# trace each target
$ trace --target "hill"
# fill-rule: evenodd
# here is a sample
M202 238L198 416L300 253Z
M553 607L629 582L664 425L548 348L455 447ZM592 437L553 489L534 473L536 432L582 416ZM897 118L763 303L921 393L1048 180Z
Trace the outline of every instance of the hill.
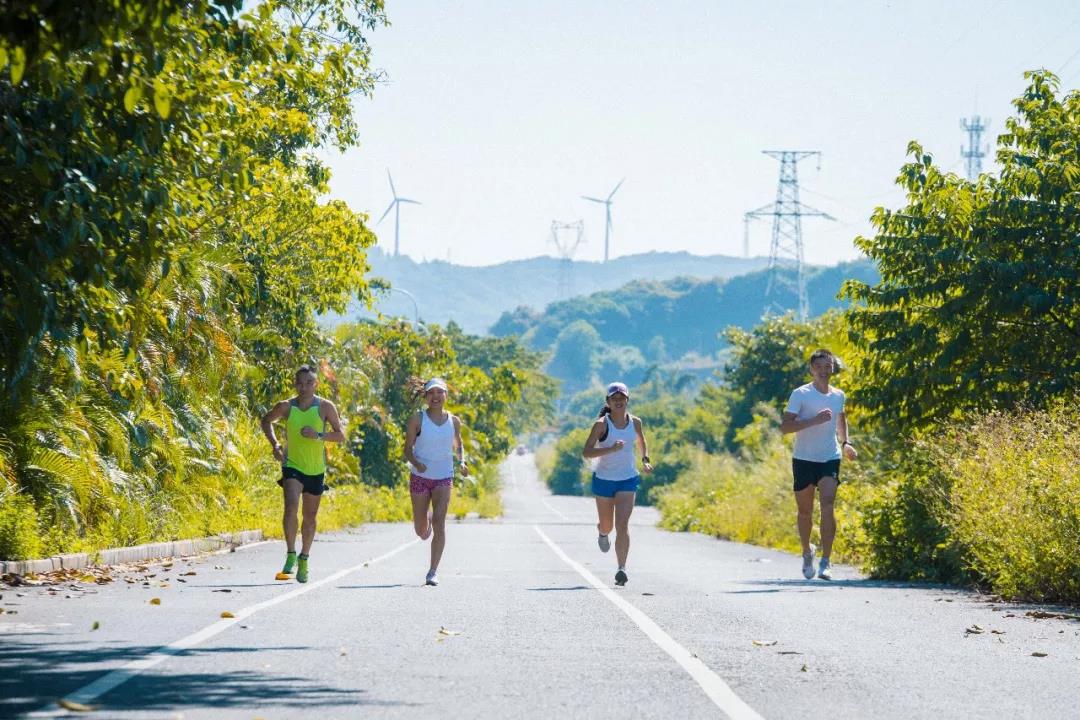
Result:
M456 265L442 261L417 262L406 256L392 257L375 248L370 251L371 275L388 280L392 287L408 292L416 299L416 309L403 293L391 293L380 300L378 306L383 313L412 318L415 311L421 320L444 325L452 319L467 332L477 334L486 333L502 314L520 306L542 308L560 299L561 260L544 256L480 267ZM572 261L568 297L604 290L613 290L635 280L663 281L682 276L702 278L728 278L765 268L768 258L738 258L720 255L699 256L684 252L655 252L615 258L607 263ZM356 303L344 317L331 313L321 318L324 325L333 326L346 319L372 316Z
M542 311L522 307L503 315L490 331L497 336L518 335L533 349L551 351L553 355L548 371L563 381L566 391L588 385L593 373L637 382L652 365L694 366L697 375L707 374L718 364L717 355L726 346L722 332L730 326L749 328L757 324L766 310L767 269L732 278L696 279L684 277L666 281L633 281L614 291L606 291L552 304ZM813 317L842 304L835 296L846 279L856 279L876 285L878 274L873 262L865 260L808 270L807 288L810 312ZM796 307L795 291L788 290L771 310L781 312Z

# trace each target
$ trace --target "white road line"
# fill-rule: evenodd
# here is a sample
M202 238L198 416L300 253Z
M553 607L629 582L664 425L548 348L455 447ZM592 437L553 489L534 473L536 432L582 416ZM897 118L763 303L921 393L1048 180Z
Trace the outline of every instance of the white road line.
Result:
M387 559L405 550L421 540L414 539L378 557L341 570L320 580L308 583L286 593L236 611L234 618L224 618L192 634L159 648L142 658L131 662L110 672L91 683L67 695L65 699L76 703L87 704L143 672L161 663L173 655L203 642L262 610L287 601L340 579L371 564ZM66 711L50 705L28 715L27 717L52 717L58 715L68 715Z
M567 516L561 512L552 505L545 499L541 498L542 504L553 513L563 520L565 521L569 521L572 519Z
M565 554L538 526L534 525L534 530L556 555L577 572L621 610L657 645L678 663L699 685L710 699L732 720L762 720L761 716L735 694L723 679L676 641L642 611L621 597L588 570Z

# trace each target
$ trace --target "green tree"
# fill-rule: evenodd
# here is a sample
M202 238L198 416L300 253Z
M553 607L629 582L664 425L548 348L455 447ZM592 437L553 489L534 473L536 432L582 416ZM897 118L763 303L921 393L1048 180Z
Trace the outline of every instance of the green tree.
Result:
M1017 111L997 143L998 175L984 174L973 182L941 170L917 142L909 145L910 162L903 167L896 182L908 192L908 204L897 210L878 208L871 218L877 234L856 239L857 245L877 263L882 278L877 285L849 281L843 294L859 303L850 313L853 339L865 356L858 374L864 378L862 402L884 420L920 426L967 411L1044 405L1051 399L1080 389L1080 238L1080 93L1059 94L1057 77L1046 71L1026 73L1030 85L1014 103Z
M582 389L590 383L596 368L597 358L601 345L600 337L595 328L585 320L577 320L565 327L559 334L547 369L553 375L563 381L563 389L566 394Z

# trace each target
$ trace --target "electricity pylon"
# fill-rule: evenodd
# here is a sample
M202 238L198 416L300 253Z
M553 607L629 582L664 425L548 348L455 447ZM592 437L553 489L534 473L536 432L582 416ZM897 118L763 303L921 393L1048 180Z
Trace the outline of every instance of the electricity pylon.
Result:
M559 253L560 261L557 294L558 299L565 299L571 296L573 289L573 258L579 246L584 242L583 238L584 226L583 220L571 223L552 221L551 227L552 241L555 245ZM571 234L566 239L561 236L567 233Z
M783 288L794 291L797 297L798 319L805 321L809 315L809 307L806 289L801 221L804 216L820 217L830 220L836 219L826 213L800 203L797 169L800 160L816 155L820 166L820 151L767 150L762 153L780 160L781 166L776 198L774 202L746 213L744 217L744 254L748 248L748 226L750 220L769 216L773 218L772 234L765 301L766 313L781 312L785 309L778 292Z
M970 146L966 149L961 145L961 156L966 160L966 173L969 180L975 180L982 171L982 161L989 149L989 145L981 146L981 138L983 131L988 128L990 120L976 115L971 118L962 118L960 122L961 128L968 133L968 142Z

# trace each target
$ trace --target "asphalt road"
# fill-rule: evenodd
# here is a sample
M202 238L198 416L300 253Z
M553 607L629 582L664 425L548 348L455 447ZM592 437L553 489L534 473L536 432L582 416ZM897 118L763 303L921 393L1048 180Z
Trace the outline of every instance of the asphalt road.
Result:
M842 566L833 582L802 580L797 556L654 528L656 512L638 507L633 517L628 586L613 588L615 558L596 547L592 500L550 496L537 479L532 456L511 457L504 466L506 515L500 521L451 523L438 588L423 587L428 548L412 536L411 525L374 525L318 538L312 556L312 580L306 585L273 580L284 555L280 542L150 567L100 585L3 588L0 596L0 716L118 718L653 718L825 716L839 718L1080 718L1080 621L1029 616L1059 609L1000 603L956 589L873 582ZM58 697L98 708L87 713L64 710Z

